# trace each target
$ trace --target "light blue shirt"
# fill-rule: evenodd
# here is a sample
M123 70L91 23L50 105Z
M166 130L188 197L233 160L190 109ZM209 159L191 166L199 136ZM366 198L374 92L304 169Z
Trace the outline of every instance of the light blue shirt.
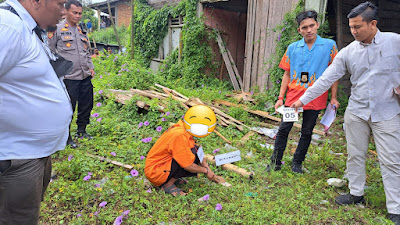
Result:
M351 89L351 93L348 104L347 110L351 113L366 121L370 120L374 122L389 120L400 113L400 101L393 89L399 85L400 69L400 35L395 33L385 32L381 32L378 30L371 44L366 44L359 41L354 41L339 52L331 64L313 86L307 89L305 93L299 100L304 104L306 104L327 90L333 83L341 78L348 72L350 73Z
M35 21L17 0L8 0L2 5L8 5L13 7L20 17L7 10L0 9L0 134L0 160L19 159L30 159L46 157L59 150L64 149L67 141L69 124L72 117L72 108L63 82L58 78L49 62L49 58L45 51L45 47L33 30L37 25Z

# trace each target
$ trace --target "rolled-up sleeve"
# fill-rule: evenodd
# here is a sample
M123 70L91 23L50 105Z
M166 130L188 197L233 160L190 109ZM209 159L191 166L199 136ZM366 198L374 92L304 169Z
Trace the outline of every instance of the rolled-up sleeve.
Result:
M346 63L346 53L348 49L344 48L337 54L333 61L331 65L327 67L327 68L318 80L310 87L307 90L299 99L305 106L310 102L324 93L330 88L333 83L341 78L345 75L347 70Z

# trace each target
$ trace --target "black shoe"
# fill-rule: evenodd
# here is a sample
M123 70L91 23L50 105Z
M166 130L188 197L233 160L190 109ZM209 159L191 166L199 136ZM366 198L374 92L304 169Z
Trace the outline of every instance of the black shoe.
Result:
M281 169L281 165L275 165L275 166L271 164L268 164L266 168L267 172L271 172L272 170L276 171L280 171Z
M72 148L77 148L77 144L71 139L73 138L69 138L67 141L67 145L68 145Z
M389 212L388 217L391 221L395 223L395 225L400 225L400 214L390 214Z
M292 172L301 174L304 173L302 169L302 165L301 164L293 163L292 164Z
M336 198L335 201L337 204L342 205L349 205L353 204L364 203L364 197L362 196L355 196L349 193L347 194L341 195Z
M85 132L77 132L75 135L76 138L81 138L81 139L85 138L91 140L89 139L93 139L93 137L87 133Z

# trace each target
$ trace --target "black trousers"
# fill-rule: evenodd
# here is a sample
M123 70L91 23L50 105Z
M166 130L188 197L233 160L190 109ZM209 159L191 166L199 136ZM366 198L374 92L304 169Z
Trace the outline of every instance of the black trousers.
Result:
M304 110L303 115L303 121L301 131L301 136L296 150L293 159L293 163L300 164L304 161L306 155L310 144L313 130L316 124L316 121L318 117L320 110ZM273 155L272 154L271 160L272 164L281 165L281 161L283 156L284 150L286 149L287 141L288 136L290 131L293 126L293 122L281 122L278 132L276 136Z
M197 176L197 173L192 173L187 171L183 168L173 159L171 165L171 170L166 182L165 183L169 181L172 178L178 179L184 177L190 177ZM192 153L195 155L195 159L194 163L196 164L200 164L200 161L197 155L197 147L195 147L191 149Z
M77 104L78 106L78 112L76 124L78 124L78 132L84 132L79 129L81 127L85 128L88 123L89 125L90 119L90 114L93 107L93 86L91 82L91 75L83 80L74 80L64 79L65 84L70 97L73 111L74 112Z

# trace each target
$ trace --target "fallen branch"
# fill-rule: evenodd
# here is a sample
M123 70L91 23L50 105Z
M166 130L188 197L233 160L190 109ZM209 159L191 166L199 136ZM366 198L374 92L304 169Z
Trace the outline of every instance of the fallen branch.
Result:
M228 163L221 166L221 167L226 170L231 171L240 175L247 178L252 179L252 176L255 175L251 172L249 172L242 168L236 166L230 163ZM207 154L204 157L207 161L215 164L215 161L214 156Z
M132 170L134 167L130 165L125 164L114 160L111 160L107 158L95 155L94 155L87 153L86 155L92 158L98 159L102 161L105 161L114 165L125 168L125 169Z
M226 142L231 145L232 145L232 142L231 142L227 139L215 129L214 128L214 132Z

